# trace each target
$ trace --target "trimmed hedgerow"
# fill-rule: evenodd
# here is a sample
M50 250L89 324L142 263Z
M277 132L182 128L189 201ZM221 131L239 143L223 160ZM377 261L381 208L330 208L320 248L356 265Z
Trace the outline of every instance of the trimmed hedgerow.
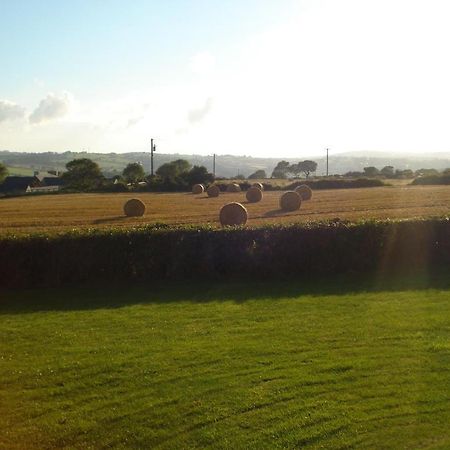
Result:
M417 178L410 184L414 185L450 185L450 175L429 175L431 176L426 176Z
M397 270L422 269L450 263L450 218L437 219L402 221L373 221L357 223L334 222L284 226L267 226L259 228L232 228L221 230L209 228L176 228L160 225L124 230L101 231L95 230L82 231L52 236L40 235L4 237L0 239L0 287L59 286L69 283L123 281L139 280L144 281L186 279L199 279L215 277L272 278L377 271L391 273Z
M296 181L284 188L288 190L293 190L300 185L306 185L315 190L328 189L343 189L358 188L379 187L387 185L381 180L379 179L362 178L357 179L324 179L308 181Z

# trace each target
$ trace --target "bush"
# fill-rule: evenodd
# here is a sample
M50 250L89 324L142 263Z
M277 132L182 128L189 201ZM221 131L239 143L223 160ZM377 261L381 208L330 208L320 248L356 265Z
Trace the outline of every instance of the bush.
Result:
M285 187L286 190L295 190L295 188L301 185L306 185L313 189L317 190L326 189L342 189L357 188L380 187L385 185L382 180L378 179L364 178L360 178L356 179L322 179L311 181L297 181Z
M172 228L165 225L156 225L126 230L90 230L56 235L5 236L0 239L0 287L58 286L70 283L124 281L149 281L237 277L260 279L335 274L350 272L375 272L380 275L398 270L427 269L450 263L450 220L445 218L397 222L376 221L353 224L338 221L334 222L257 228L217 230L209 227L195 228Z
M429 176L426 176L414 179L412 183L414 185L450 185L450 175L443 175L441 176L437 175L433 175Z

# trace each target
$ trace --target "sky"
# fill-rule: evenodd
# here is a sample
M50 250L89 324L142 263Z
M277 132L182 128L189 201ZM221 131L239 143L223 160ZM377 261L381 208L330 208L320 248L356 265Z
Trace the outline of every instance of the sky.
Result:
M327 146L333 151L444 153L450 157L450 60L448 56L450 3L446 0L132 0L0 0L0 149L15 151L70 151L113 152L150 151L150 137L155 139L158 151L165 153L229 154L268 157L295 157L321 155Z

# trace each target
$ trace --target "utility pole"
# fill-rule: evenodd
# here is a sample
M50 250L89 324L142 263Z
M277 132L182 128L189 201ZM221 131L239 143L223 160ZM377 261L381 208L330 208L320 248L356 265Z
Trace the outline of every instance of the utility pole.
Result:
M329 150L327 147L326 152L327 152L326 161L326 175L328 178L329 174Z
M154 175L154 161L153 154L156 150L156 146L153 141L155 140L152 137L151 142L151 177L155 176Z
M215 178L216 170L216 155L214 152L213 157L213 174Z

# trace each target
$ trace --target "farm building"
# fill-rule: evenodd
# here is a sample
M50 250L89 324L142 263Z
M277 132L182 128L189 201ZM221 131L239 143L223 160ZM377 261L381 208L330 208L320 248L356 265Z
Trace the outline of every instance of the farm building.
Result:
M46 173L35 172L34 176L8 176L0 186L0 192L7 193L24 193L57 191L63 183L61 178L55 175L45 172Z

